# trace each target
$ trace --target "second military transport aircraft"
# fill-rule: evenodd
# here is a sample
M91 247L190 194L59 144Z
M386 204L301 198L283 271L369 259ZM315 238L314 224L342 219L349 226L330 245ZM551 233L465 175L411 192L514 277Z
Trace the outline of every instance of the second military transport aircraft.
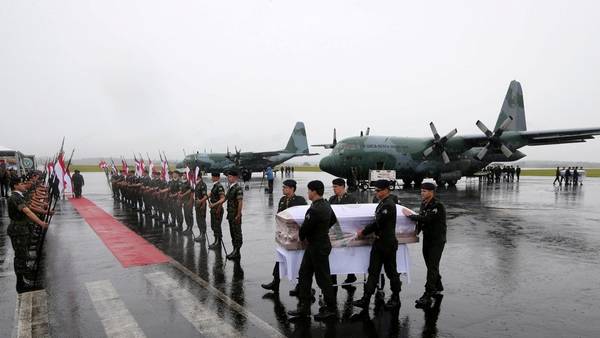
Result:
M289 139L285 148L281 150L257 152L243 152L239 149L235 148L235 153L231 153L228 148L227 153L199 153L187 155L183 161L176 166L180 169L187 167L192 168L199 167L201 171L209 172L207 171L225 172L234 168L239 170L251 172L261 172L268 167L273 167L295 157L318 155L309 153L305 127L303 122L297 122Z
M397 176L406 184L414 183L418 185L426 178L432 178L440 185L446 184L453 185L463 176L472 176L492 162L509 162L521 159L527 155L517 150L524 146L534 146L554 144L584 142L596 135L600 135L600 128L568 129L544 131L527 131L522 88L518 81L511 81L493 132L480 121L475 122L477 126L484 135L455 136L458 130L454 129L441 138L433 122L429 123L434 137L424 138L364 135L346 138L337 143L335 132L333 143L316 145L334 150L320 161L320 169L333 175L348 179L349 187L355 187L359 185L365 188L370 169L385 169L396 170Z

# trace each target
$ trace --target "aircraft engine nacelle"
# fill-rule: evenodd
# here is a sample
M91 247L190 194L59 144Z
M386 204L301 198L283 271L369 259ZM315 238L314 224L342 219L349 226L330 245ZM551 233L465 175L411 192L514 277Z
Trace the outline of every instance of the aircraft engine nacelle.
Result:
M459 180L460 180L463 175L461 171L459 170L454 171L441 173L439 179L446 182L450 182L454 181L455 182Z

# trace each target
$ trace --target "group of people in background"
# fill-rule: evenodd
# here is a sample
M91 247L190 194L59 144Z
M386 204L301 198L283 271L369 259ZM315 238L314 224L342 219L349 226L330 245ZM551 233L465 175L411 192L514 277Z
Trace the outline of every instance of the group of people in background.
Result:
M484 174L480 176L480 181L485 181L490 184L497 182L515 182L515 178L517 182L520 180L521 168L517 165L516 167L512 166L494 165L490 165L482 170Z
M553 183L554 186L558 182L559 185L565 184L565 186L571 185L575 186L583 184L583 179L585 176L585 170L581 167L573 166L575 167L562 167L562 170L560 167L556 167L555 175L555 179Z

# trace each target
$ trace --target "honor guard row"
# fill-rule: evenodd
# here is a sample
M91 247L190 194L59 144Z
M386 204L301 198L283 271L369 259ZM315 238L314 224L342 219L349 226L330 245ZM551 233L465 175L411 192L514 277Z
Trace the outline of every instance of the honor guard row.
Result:
M215 172L211 174L212 184L210 191L199 173L195 186L176 170L168 173L169 181L162 179L159 172L152 172L152 179L145 170L141 176L136 176L134 171L130 171L128 175L115 174L111 178L111 183L114 199L122 202L131 209L144 213L167 228L173 228L185 235L193 235L192 229L195 217L200 234L194 241L199 242L206 240L207 230L207 208L210 209L210 223L214 236L214 242L209 245L209 249L218 250L224 247L221 228L226 204L227 215L233 246L232 252L227 255L227 259L237 259L241 257L241 248L243 243L242 228L243 190L238 181L239 172L232 170L227 173L228 187L227 192L220 182L220 173ZM187 227L183 231L184 221Z

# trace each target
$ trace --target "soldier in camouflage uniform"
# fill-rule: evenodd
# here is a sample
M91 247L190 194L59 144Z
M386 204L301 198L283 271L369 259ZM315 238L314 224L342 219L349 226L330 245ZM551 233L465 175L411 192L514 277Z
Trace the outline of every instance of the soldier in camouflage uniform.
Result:
M26 191L26 184L20 179L13 179L10 184L12 193L8 200L8 212L10 220L10 224L7 230L14 252L14 266L16 278L16 290L19 294L30 290L28 284L34 283L31 276L29 249L32 232L33 222L43 228L47 228L48 224L40 219L27 205L24 195Z
M206 220L206 212L208 195L207 191L207 187L202 178L202 174L199 172L196 186L194 190L195 200L195 208L196 220L200 232L199 236L195 240L196 242L200 242L204 241L206 234L207 227Z
M193 233L192 230L194 220L193 216L194 198L194 191L189 181L185 180L181 182L180 197L181 202L183 207L183 215L185 220L186 226L186 230L181 233L187 235Z
M172 174L172 179L169 183L170 191L169 193L171 210L170 209L171 217L171 226L173 227L177 226L177 230L181 230L183 225L183 219L182 206L180 197L179 193L181 188L180 176L179 172L175 171Z
M169 222L170 204L168 196L170 189L169 183L164 180L160 180L159 188L158 189L157 196L159 207L159 219L161 224L165 224L166 228L169 226Z
M242 222L243 194L243 190L238 181L239 175L237 171L231 170L227 176L228 181L230 185L226 195L227 205L227 218L229 223L230 231L232 237L233 251L225 257L228 259L238 259L241 257L240 250L243 243L242 230L241 226Z
M209 194L209 202L211 222L211 228L213 232L215 237L215 241L209 245L209 249L220 249L222 244L222 231L221 227L223 216L223 204L225 201L225 192L223 186L219 183L220 177L220 173L216 172L211 173L211 178L213 182L213 186Z

